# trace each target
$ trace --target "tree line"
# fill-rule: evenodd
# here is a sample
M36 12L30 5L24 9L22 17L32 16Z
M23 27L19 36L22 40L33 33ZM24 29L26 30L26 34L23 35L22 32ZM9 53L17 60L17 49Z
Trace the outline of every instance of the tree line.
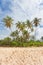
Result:
M4 19L3 17L3 21L1 22L3 22L5 27L9 28L11 31L10 37L12 38L10 38L8 37L3 40L6 40L8 45L10 41L10 44L12 40L16 42L22 43L20 42L25 43L31 41L29 40L34 40L35 42L36 38L36 34L37 28L40 24L41 20L41 18L34 18L32 21L28 20L27 20L23 22L19 21L16 23L16 27L15 31L12 31L11 27L13 26L11 25L14 25L13 21L14 21L12 17L8 16L7 15ZM35 29L35 34L34 35L32 34L34 31L34 27ZM41 39L43 42L43 35ZM5 43L5 42L4 41L4 43Z

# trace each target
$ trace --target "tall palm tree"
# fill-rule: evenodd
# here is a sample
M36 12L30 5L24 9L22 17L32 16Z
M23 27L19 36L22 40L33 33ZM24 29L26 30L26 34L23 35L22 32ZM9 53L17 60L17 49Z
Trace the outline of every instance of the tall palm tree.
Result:
M19 30L20 28L21 22L19 20L16 24L16 26Z
M34 18L33 23L35 27L35 38L36 36L37 26L40 24L41 18Z
M29 21L31 20L27 20L26 23L26 27L29 31L29 28L32 33L34 31L33 27L32 22Z
M21 27L22 32L25 28L26 27L25 22L22 22Z
M3 21L6 27L10 29L11 29L11 27L13 23L12 24L13 19L9 16L5 16L7 17L3 18Z
M21 31L23 31L25 27L25 23L23 22L19 22L19 20L17 24L16 22L16 27Z
M31 20L27 20L26 22L26 26L31 29L32 25L30 21Z

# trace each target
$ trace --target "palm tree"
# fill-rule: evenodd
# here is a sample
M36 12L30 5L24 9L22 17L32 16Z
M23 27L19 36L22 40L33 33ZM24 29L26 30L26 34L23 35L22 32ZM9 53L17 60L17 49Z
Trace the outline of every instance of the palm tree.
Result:
M23 41L23 36L19 36L19 42L23 42L24 40Z
M23 37L24 41L25 41L29 40L30 36L29 32L27 30L23 30Z
M39 18L34 18L34 21L33 19L34 23L33 21L34 24L36 28L40 23L41 18L37 19Z
M9 16L5 16L7 17L3 18L3 21L6 27L10 29L11 29L11 27L13 23L12 24L13 19Z
M26 23L26 27L29 31L30 28L30 32L33 32L34 31L33 27L32 22L29 21L31 20L27 20Z
M26 27L25 22L22 22L21 27L22 32L25 28Z
M32 25L30 21L28 19L26 22L26 26L31 29Z
M19 20L17 24L16 22L16 26L19 30L19 32L24 30L25 26L25 23L23 22L19 22Z
M37 26L40 25L41 18L37 19L39 18L34 18L33 23L33 24L35 27L35 38L36 36Z
M18 35L19 33L17 29L16 31L12 32L10 36L14 38L13 39L17 40L18 36L19 37Z
M16 24L16 26L20 31L21 22L19 20Z

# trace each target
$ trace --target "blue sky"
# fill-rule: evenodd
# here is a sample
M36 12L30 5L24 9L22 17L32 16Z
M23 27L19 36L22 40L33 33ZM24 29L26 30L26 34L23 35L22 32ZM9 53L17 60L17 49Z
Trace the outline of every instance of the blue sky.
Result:
M43 34L43 0L0 0L0 38L3 38L9 35L10 33L9 29L8 29L1 24L2 22L2 18L6 16L7 15L11 16L14 20L14 24L15 23L19 20L21 21L25 21L27 19L31 19L31 20L35 17L42 18L42 20L40 26L39 28L38 26L38 29L36 33L37 33L39 39L39 35L41 37ZM12 29L13 31L15 28L15 26L13 26Z

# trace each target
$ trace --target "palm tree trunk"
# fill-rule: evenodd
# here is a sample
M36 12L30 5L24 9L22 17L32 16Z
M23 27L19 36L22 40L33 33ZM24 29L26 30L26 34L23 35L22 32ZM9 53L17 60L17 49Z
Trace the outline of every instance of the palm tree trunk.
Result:
M12 33L12 29L10 28L11 33Z
M36 41L37 32L36 34L37 30L37 28L36 26L34 37L35 35L35 39Z

